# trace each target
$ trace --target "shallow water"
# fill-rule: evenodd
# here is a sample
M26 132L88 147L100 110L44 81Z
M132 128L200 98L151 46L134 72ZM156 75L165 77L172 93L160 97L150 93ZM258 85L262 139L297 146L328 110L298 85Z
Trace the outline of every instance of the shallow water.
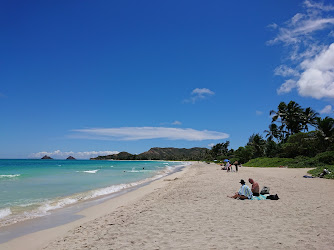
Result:
M0 226L12 224L16 222L47 215L53 210L77 203L77 202L87 200L109 194L115 193L125 189L139 185L167 174L176 168L182 166L182 163L178 162L148 161L101 161L79 160L0 160Z

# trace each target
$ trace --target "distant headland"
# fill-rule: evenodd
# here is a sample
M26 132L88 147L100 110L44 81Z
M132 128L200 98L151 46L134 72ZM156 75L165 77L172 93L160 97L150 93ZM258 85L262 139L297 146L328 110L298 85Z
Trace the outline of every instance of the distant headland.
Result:
M184 148L173 148L171 147L167 148L163 148L155 147L147 151L137 155L135 154L131 154L127 152L122 152L115 154L104 156L100 156L93 158L89 158L92 160L168 160L191 161L203 160L208 153L209 153L209 149L196 147L188 149Z

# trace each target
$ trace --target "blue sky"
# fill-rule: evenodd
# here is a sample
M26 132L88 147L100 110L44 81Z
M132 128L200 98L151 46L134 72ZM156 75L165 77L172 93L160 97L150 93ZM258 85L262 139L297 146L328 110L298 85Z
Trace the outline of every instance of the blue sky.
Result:
M80 158L123 151L141 153L153 147L204 147L229 140L233 149L245 145L253 133L262 133L271 123L269 111L276 108L280 102L294 100L304 108L311 107L323 116L333 116L334 94L334 4L329 1L264 0L254 1L172 1L13 1L0 1L1 58L0 63L0 158L16 158L39 157L46 153L56 158L65 158L69 153Z

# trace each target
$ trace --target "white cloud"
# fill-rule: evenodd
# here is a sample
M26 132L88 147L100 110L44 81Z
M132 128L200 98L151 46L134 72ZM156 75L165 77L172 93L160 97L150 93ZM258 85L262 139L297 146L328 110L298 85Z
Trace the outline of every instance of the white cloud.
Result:
M296 20L295 21L293 17L289 23L288 27L282 28L278 28L279 33L275 39L268 41L268 44L274 44L280 42L282 42L288 45L302 43L306 44L307 40L304 39L310 39L311 34L317 31L323 30L333 25L334 23L334 18L325 18L309 19L305 20L306 16L305 16L300 19Z
M256 115L260 116L261 115L264 113L261 111L256 110Z
M273 29L277 29L278 27L279 26L275 23L271 23L273 24L270 24L266 27Z
M286 80L285 83L280 86L280 87L277 91L278 94L281 94L288 93L294 88L297 86L295 80L289 79L290 80Z
M334 6L330 6L330 5L327 6L320 2L315 2L307 0L305 0L304 3L304 5L308 8L312 8L319 9L323 11L329 11L334 10Z
M301 67L303 67L304 71L299 79L297 83L298 91L301 96L309 96L318 99L324 98L325 97L334 98L334 42L329 47L320 54L314 58L309 60L305 60L301 63Z
M172 125L182 125L182 122L176 120L176 121L173 122Z
M333 110L331 105L328 105L324 107L320 112L320 114L330 114Z
M98 128L80 129L72 130L78 133L70 137L74 138L80 138L100 140L122 140L129 141L133 140L154 139L182 140L192 141L196 141L218 139L225 139L229 137L229 135L225 133L213 131L203 130L201 131L189 128L185 129L178 128L158 127L123 127L119 128Z
M275 75L286 77L289 76L299 76L299 72L296 70L291 68L286 65L281 65L274 70Z
M47 155L53 158L60 159L65 159L69 156L72 156L77 159L88 159L94 157L96 157L102 155L106 155L117 154L120 152L116 151L96 151L76 152L71 151L65 152L63 152L59 150L54 150L56 151L50 152L44 151L36 153L29 155L29 158L40 158L44 156L45 155Z
M207 145L209 146L208 147L212 148L212 147L216 145L217 144L211 143Z
M281 42L291 49L289 59L293 66L281 65L275 69L275 74L287 78L277 91L278 94L288 93L296 88L300 96L316 98L316 99L327 98L334 98L334 43L330 43L326 44L327 39L322 39L324 31L332 35L334 26L334 19L332 11L334 11L334 6L330 5L324 5L323 3L306 0L304 2L305 12L294 15L289 21L285 23L283 27L279 27L277 35L273 40L269 41L270 44ZM331 38L327 34L326 38Z
M196 88L191 92L191 96L190 98L185 100L185 102L189 102L194 103L198 101L199 100L205 99L209 97L210 96L214 95L215 93L209 89L205 88Z

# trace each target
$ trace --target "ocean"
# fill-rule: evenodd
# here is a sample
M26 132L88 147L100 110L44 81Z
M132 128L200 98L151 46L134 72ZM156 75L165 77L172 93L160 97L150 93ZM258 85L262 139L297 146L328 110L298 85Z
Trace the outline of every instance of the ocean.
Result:
M8 225L29 219L48 215L54 210L72 205L80 202L110 195L129 188L137 186L162 177L182 167L185 163L180 162L152 161L104 161L82 160L0 160L0 226Z

